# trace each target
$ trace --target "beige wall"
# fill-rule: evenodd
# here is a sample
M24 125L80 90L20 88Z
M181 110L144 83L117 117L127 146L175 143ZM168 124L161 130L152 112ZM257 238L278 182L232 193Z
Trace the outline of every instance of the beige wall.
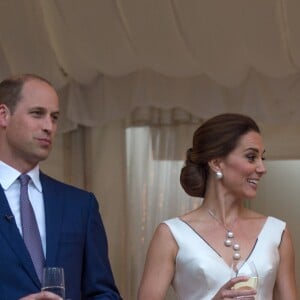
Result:
M260 184L257 198L251 202L251 207L267 215L271 215L277 217L286 221L292 234L295 247L296 261L296 269L298 280L298 287L300 287L300 236L298 232L299 231L300 219L300 160L289 160L287 161L270 161L266 162L267 169L268 171L266 176L262 180Z

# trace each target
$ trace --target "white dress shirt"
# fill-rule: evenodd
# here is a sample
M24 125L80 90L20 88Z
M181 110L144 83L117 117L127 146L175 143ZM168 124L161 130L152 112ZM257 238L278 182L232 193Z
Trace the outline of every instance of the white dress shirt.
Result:
M9 204L11 210L14 216L16 223L21 235L22 235L22 231L20 211L20 183L18 178L21 174L19 171L4 163L5 162L0 161L0 183L3 189ZM46 258L46 243L45 220L44 201L43 199L42 188L39 176L39 166L37 166L27 173L31 179L29 182L28 189L29 198L33 208L41 237L43 251Z

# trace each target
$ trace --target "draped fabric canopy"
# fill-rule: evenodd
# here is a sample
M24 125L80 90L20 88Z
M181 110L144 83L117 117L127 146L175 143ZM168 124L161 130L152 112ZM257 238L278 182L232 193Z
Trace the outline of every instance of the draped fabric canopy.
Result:
M262 124L271 135L279 131L288 132L287 136L294 140L300 126L300 23L299 18L300 4L298 0L207 1L201 0L100 0L2 0L0 4L0 79L15 73L35 73L50 79L59 90L63 100L64 119L62 123L62 130L67 131L75 128L79 124L87 126L97 126L126 116L137 107L181 108L204 119L220 112L231 111L249 114ZM300 146L293 144L282 156L295 158Z

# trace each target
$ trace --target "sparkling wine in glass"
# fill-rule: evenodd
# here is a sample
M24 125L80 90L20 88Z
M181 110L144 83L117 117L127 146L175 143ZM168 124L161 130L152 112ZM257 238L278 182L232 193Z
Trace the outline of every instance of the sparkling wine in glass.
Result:
M246 276L250 278L246 281L241 282L237 283L233 286L233 289L256 289L258 284L258 274L254 262L250 261L245 261L241 260L241 261L234 262L232 266L232 277Z
M53 293L59 296L63 299L65 299L65 289L64 276L64 272L63 268L53 267L47 267L43 269L42 286L42 291L48 291Z

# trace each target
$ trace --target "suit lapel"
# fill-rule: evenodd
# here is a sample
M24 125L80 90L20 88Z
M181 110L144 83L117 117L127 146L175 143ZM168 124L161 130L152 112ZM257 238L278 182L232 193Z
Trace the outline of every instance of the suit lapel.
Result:
M46 264L49 266L56 266L56 258L61 230L63 211L63 195L61 190L58 190L58 186L55 181L50 178L42 173L41 172L40 177L43 191L43 195L45 208L45 214L46 236Z
M26 247L22 237L17 226L14 218L9 219L8 221L7 216L11 216L13 215L5 195L3 189L0 184L0 232L6 240L8 245L19 259L25 270L32 279L36 285L40 288L40 283L36 273L29 253Z

